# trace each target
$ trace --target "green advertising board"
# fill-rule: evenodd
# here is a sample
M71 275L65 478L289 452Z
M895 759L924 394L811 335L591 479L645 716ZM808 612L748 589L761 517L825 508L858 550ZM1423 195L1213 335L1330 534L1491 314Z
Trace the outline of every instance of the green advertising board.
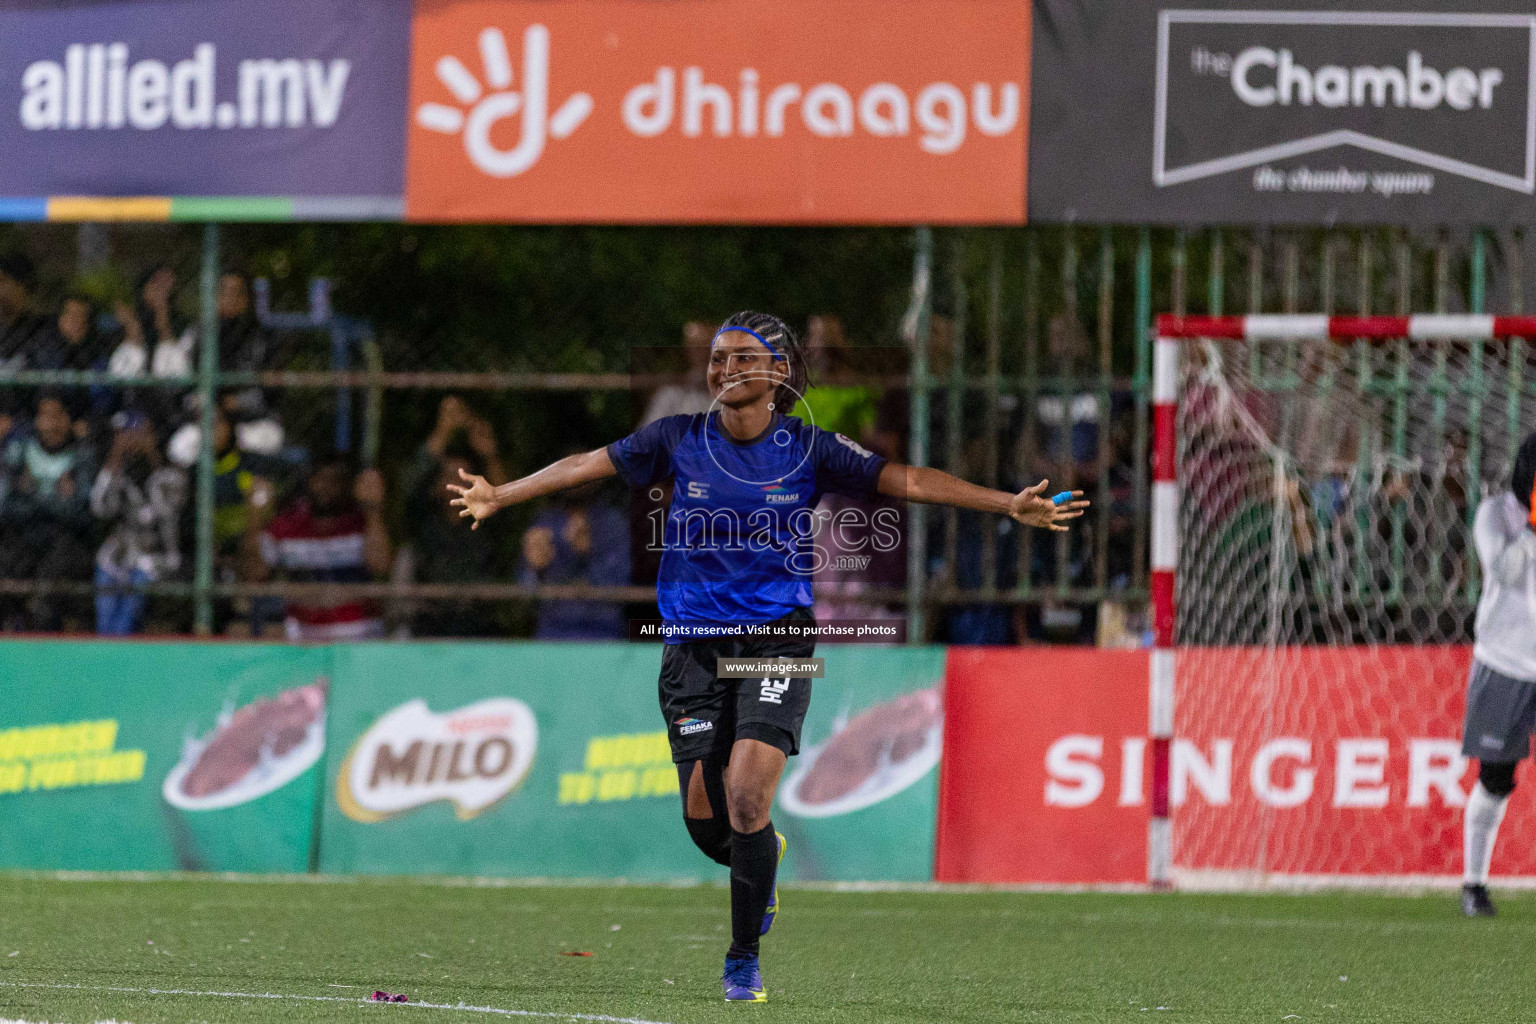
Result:
M826 659L826 678L814 682L812 704L803 730L801 754L789 762L773 814L775 825L788 838L796 861L785 861L786 877L802 880L871 881L932 881L937 817L938 765L942 747L942 684L946 656L944 647L889 647L842 645L818 649Z
M335 647L329 774L321 847L321 870L339 873L437 873L466 875L677 880L726 877L723 870L694 849L682 825L677 783L655 694L660 648L627 644L420 644ZM929 880L932 872L940 719L938 693L944 662L943 648L828 647L826 679L815 681L802 758L792 760L773 820L792 842L784 877L807 879Z
M677 781L655 695L661 648L639 644L379 643L310 647L264 644L8 641L0 650L0 868L435 874L663 880L724 879L726 872L694 849L682 824ZM784 878L839 880L926 880L932 878L943 648L824 647L826 678L815 681L801 755L789 762L773 821L792 843Z
M208 870L290 872L310 869L325 739L330 650L270 645L9 641L0 646L0 867L99 870Z
M404 646L369 644L336 648L337 689L332 708L332 758L324 819L321 870L333 873L435 873L461 875L664 878L698 876L703 870L681 824L676 774L664 745L653 742L661 724L654 694L659 647L622 644L478 644L422 642Z

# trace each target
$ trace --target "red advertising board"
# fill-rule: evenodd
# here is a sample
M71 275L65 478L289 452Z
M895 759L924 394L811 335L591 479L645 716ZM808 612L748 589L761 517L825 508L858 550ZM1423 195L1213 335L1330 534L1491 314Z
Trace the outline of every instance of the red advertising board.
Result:
M407 218L431 221L888 223L1023 223L1031 5L1003 0L893 0L877 5L798 0L767 4L744 0L417 0L413 25L406 180Z
M1470 650L1464 647L1298 648L1278 650L1179 648L1172 777L1174 869L1187 880L1196 872L1241 883L1265 876L1391 877L1460 875L1461 809L1476 772L1458 753ZM952 651L946 682L946 734L940 793L937 877L942 881L1107 883L1145 880L1148 773L1145 751L1148 658L1144 652L977 648ZM1536 816L1527 787L1514 795L1493 860L1494 875L1536 875Z
M1072 648L952 648L947 666L944 753L941 770L936 879L941 881L1016 882L1141 882L1146 872L1145 756L1147 664L1145 653Z

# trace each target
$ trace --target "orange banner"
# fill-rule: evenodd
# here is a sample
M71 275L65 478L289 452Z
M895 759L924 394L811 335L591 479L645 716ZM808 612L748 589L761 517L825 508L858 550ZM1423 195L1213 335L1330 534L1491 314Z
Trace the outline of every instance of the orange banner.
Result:
M406 178L407 218L419 221L845 223L1020 223L1024 222L1031 5L1013 0L887 0L878 4L798 0L671 0L661 3L632 0L417 0L414 20Z

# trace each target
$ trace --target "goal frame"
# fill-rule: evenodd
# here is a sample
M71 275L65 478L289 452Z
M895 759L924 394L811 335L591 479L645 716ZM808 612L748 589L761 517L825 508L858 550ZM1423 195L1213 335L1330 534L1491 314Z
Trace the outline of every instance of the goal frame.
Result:
M1162 889L1173 885L1171 775L1177 662L1175 589L1179 558L1179 482L1177 474L1177 418L1181 387L1181 354L1184 343L1202 339L1242 341L1383 342L1402 339L1459 342L1493 341L1536 337L1536 316L1496 316L1477 314L1419 314L1408 316L1339 316L1296 314L1259 314L1243 316L1190 316L1159 314L1154 323L1152 390L1153 431L1150 542L1150 600L1153 630L1149 672L1149 736L1151 752L1151 783L1147 873L1149 885Z

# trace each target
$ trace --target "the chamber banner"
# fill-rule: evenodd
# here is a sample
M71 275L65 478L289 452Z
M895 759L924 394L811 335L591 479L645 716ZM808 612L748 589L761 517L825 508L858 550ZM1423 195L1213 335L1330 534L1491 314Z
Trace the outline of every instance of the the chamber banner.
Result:
M1133 223L1529 223L1536 212L1536 80L1531 71L1536 22L1528 7L1487 1L1456 4L1454 12L1434 0L1400 0L1396 3L1214 0L1186 9L1154 0L1035 0L1029 217L1033 220Z

